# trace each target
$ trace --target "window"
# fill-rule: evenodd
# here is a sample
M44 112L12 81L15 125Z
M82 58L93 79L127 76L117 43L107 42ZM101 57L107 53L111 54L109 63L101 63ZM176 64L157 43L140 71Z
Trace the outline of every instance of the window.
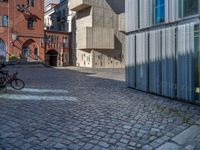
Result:
M67 36L64 36L63 39L63 48L68 48L68 40Z
M0 26L7 27L8 27L8 16L0 16Z
M164 0L154 0L154 5L153 3L154 7L153 6L154 10L153 8L154 14L153 12L154 15L154 23L157 24L161 23L165 21L165 5Z
M4 27L8 27L8 16L3 16L3 25Z
M35 6L35 0L28 0L28 4L33 7Z
M33 29L33 22L34 22L33 18L29 17L31 18L28 18L28 23L27 21L28 25L27 23L28 29Z
M193 15L198 14L198 0L179 0L179 16L180 18L189 16Z

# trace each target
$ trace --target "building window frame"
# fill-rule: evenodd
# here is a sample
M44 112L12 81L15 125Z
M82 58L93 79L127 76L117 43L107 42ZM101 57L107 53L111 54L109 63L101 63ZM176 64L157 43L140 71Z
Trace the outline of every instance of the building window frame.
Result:
M0 27L8 27L8 16L4 15L2 16L0 16Z
M165 22L165 0L153 0L153 5L152 3L153 7L152 5L153 9L153 24L161 24Z
M34 19L31 17L30 16L27 20L27 25L28 29L33 29L34 25Z
M179 11L178 12L179 18L185 18L198 15L200 12L200 0L197 0L195 1L199 4L195 5L197 8L196 12L197 10L196 14L195 12L190 14L189 12L187 15L187 10L186 12L184 7L188 5L184 4L187 2L193 2L190 0L179 0ZM192 9L190 10L195 10L193 9Z
M30 6L34 7L35 5L35 0L28 0L28 2L29 6Z

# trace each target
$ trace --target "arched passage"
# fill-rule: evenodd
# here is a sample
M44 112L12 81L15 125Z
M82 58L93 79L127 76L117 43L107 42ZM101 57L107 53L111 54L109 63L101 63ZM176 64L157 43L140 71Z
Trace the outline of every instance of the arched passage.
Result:
M3 63L6 61L6 46L3 40L1 38L0 41L0 63L4 62Z
M58 52L56 50L52 49L50 51L49 49L46 53L46 59L47 63L51 66L57 66Z
M34 55L33 53L35 48L36 46L37 48L36 43L34 40L30 39L26 41L25 41L22 47L21 52L21 56L22 60L27 61L34 60L34 58L35 60Z

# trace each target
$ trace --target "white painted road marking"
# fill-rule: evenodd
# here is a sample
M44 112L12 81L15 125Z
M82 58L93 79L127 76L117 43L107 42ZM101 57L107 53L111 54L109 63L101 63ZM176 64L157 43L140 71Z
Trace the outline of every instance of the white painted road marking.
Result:
M76 97L69 96L65 95L69 92L67 90L55 89L48 89L30 88L25 88L19 91L16 91L15 94L10 93L4 93L0 94L0 99L4 99L21 100L44 100L51 101L55 100L62 101L71 101L76 102L80 100ZM9 88L9 90L13 90L11 89Z
M29 92L42 93L60 93L61 94L68 93L68 91L66 90L62 90L58 89L60 90L54 89L43 89L29 88L25 88L20 91L25 92Z
M5 99L21 100L46 100L50 101L54 100L63 101L72 101L76 102L80 100L76 97L66 96L62 95L64 96L40 96L26 95L10 94L2 94L4 95L0 95L0 98Z

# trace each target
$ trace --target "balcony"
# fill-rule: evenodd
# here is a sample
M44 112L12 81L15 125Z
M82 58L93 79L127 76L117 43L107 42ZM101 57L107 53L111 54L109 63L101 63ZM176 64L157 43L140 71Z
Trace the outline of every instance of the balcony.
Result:
M87 8L90 7L90 0L70 0L70 8L72 11L76 11L77 12Z
M103 28L99 27L87 27L77 31L77 49L106 49L104 50L114 49L114 29Z

